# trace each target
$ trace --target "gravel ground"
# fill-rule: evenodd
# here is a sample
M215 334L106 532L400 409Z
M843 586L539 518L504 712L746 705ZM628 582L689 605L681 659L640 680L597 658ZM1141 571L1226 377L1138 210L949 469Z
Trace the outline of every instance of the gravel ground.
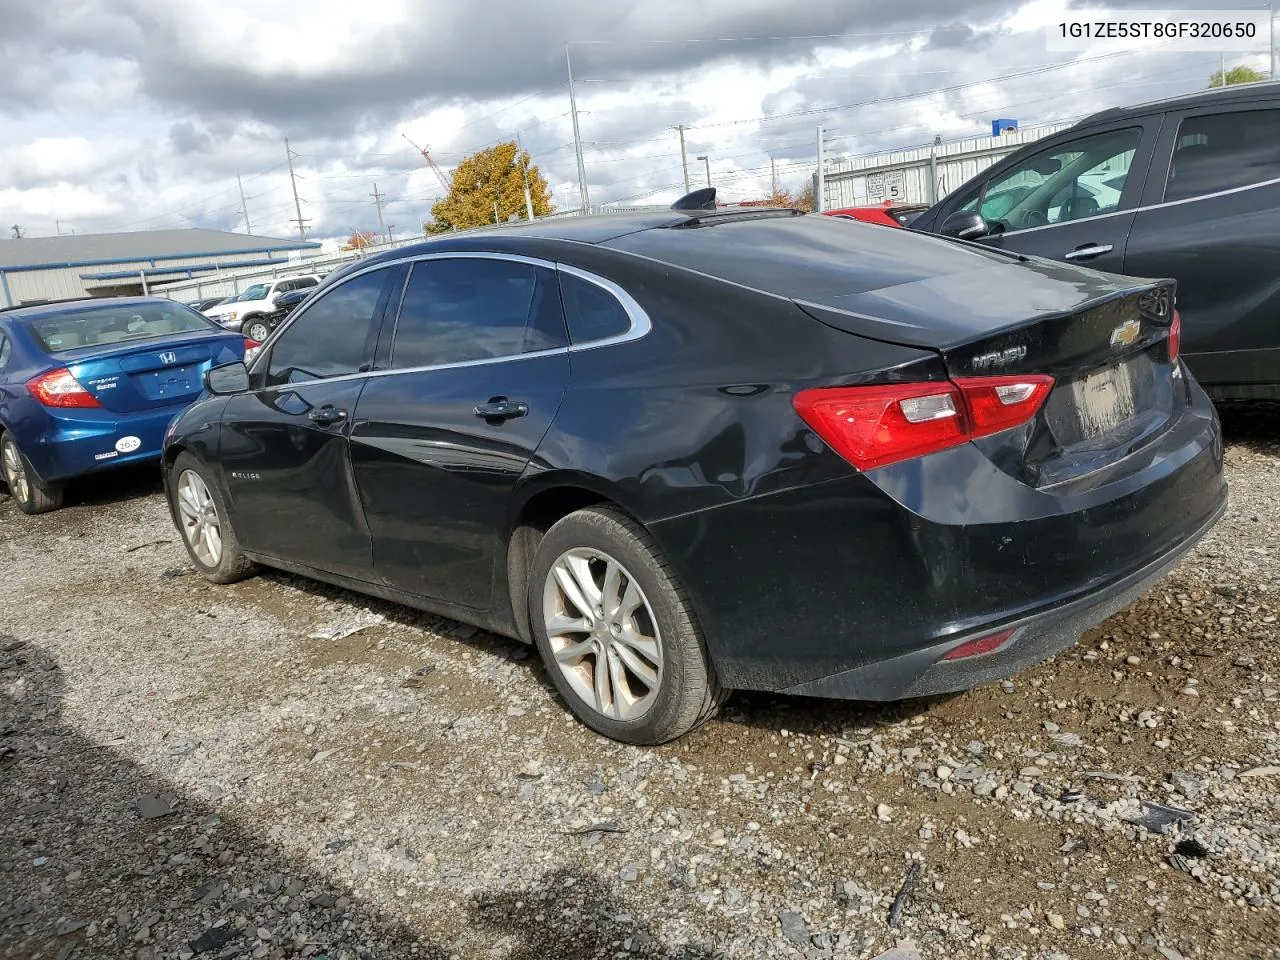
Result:
M481 631L274 572L232 587L209 586L189 568L150 472L95 482L58 514L28 519L0 497L0 957L326 957L515 958L710 957L1080 958L1279 958L1280 945L1280 416L1229 419L1230 515L1179 568L1146 597L1046 665L964 695L885 707L738 693L719 718L672 746L639 750L599 739L568 717L527 648Z

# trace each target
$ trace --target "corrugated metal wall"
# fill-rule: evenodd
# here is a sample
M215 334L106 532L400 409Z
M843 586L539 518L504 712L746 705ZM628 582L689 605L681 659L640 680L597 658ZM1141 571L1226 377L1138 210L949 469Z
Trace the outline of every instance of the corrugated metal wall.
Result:
M825 172L824 196L826 209L879 203L886 199L915 203L933 203L999 160L1026 144L1070 127L1070 122L1025 128L996 137L982 137L946 142L937 145L838 160L829 164ZM936 156L937 188L935 193L932 183L932 167Z

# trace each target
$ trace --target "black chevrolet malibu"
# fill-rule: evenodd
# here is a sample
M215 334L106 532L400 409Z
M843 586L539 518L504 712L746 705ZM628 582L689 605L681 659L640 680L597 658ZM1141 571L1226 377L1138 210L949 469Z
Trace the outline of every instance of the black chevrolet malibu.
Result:
M164 458L168 499L195 566L213 582L232 582L262 563L472 623L535 644L564 700L589 727L624 742L657 743L679 736L712 714L734 687L878 701L967 689L1048 657L1139 596L1218 520L1226 505L1219 426L1210 402L1180 364L1173 284L1128 279L924 235L770 209L700 209L694 201L671 211L553 221L422 243L363 260L330 277L270 338L251 362L210 370L206 395L170 426Z

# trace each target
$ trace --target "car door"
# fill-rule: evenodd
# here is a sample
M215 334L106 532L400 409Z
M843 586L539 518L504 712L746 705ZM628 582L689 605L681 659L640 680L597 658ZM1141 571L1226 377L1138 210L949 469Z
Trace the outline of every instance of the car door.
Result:
M370 370L382 315L405 271L400 267L385 267L354 275L325 292L294 317L252 367L253 391L232 397L223 413L220 454L237 534L246 550L283 560L366 580L373 579L371 542L352 473L348 438L358 400Z
M496 562L505 563L504 536L510 495L555 416L570 377L566 332L554 265L522 258L473 254L450 254L419 259L413 264L386 351L360 398L351 439L354 469L372 538L376 573L389 585L412 594L476 610L489 609Z
M1169 114L1141 209L1137 212L1125 258L1124 272L1141 276L1173 277L1178 282L1177 301L1182 320L1182 353L1193 374L1204 384L1226 389L1222 396L1253 397L1262 384L1280 388L1280 187L1280 101L1249 101L1181 111Z
M1159 116L1091 130L1086 134L1060 139L1029 154L997 166L977 191L959 199L952 211L977 209L988 224L989 234L977 242L1028 255L1077 263L1105 271L1120 272L1130 228L1159 126Z

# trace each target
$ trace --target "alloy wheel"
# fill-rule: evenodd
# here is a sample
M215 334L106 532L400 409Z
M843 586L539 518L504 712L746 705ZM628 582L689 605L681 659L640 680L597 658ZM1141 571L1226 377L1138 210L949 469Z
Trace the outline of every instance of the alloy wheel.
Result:
M2 446L2 455L4 475L12 496L19 502L24 502L28 500L30 492L29 480L26 473L25 465L16 444L10 439L6 437Z
M211 494L205 482L195 471L187 469L180 475L177 487L177 502L183 533L197 558L208 567L217 567L222 557L223 547L220 520Z
M589 548L574 548L563 553L552 566L544 586L544 623L553 659L573 691L590 708L612 720L633 721L650 711L659 693L663 674L662 644L652 608L639 584L624 566L604 552Z
M259 321L255 321L247 328L246 333L248 338L260 343L266 340L270 332L266 324Z

